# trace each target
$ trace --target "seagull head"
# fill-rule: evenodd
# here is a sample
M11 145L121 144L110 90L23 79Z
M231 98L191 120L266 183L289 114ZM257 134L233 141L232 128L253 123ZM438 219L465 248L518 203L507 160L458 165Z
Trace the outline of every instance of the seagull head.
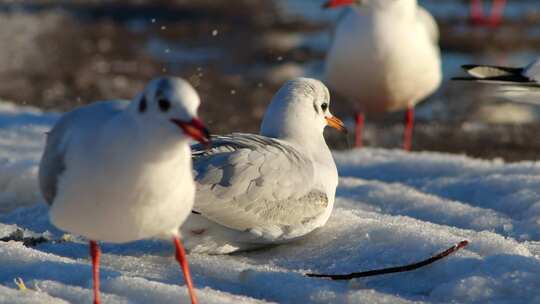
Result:
M131 107L138 119L144 123L148 127L152 126L152 130L178 134L180 129L182 135L190 137L206 146L209 142L209 132L197 115L197 111L200 104L200 99L194 88L186 81L180 78L172 77L162 77L154 79L146 86L144 90L134 101ZM155 136L159 136L163 134L155 134Z
M360 0L329 0L325 2L322 7L326 9L333 8L337 8L339 7L360 4L364 1Z
M261 127L261 135L277 138L299 139L304 138L308 138L311 134L315 133L321 136L325 127L329 126L342 132L346 132L343 122L330 112L330 95L326 86L318 80L309 78L296 78L284 84L274 96L271 103L266 112Z

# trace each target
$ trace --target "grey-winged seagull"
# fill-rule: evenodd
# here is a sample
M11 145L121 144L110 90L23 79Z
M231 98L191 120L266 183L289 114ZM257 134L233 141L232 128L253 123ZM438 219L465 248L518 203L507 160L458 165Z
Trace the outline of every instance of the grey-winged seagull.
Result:
M179 240L178 229L192 210L195 192L192 171L191 151L188 141L192 138L204 144L208 143L208 132L196 115L200 102L197 92L185 80L166 77L152 80L132 102L118 100L99 102L80 107L62 116L48 135L45 150L40 164L39 179L42 193L50 207L50 221L60 229L84 236L89 239L93 267L94 303L99 303L99 263L100 251L96 241L119 243L154 237L172 237L176 248L176 257L182 268L192 303L197 303L184 249Z
M436 90L440 85L442 78L440 51L438 45L439 32L437 24L429 12L418 5L416 0L330 0L323 7L328 8L337 8L345 5L350 6L338 22L335 29L332 42L326 57L325 68L325 80L331 88L343 96L356 107L356 146L361 147L364 121L364 112L368 115L378 115L387 112L406 110L403 148L408 151L411 147L414 118L414 106Z
M288 82L276 93L264 116L259 135L242 133L213 137L211 150L202 150L201 146L194 148L194 166L197 189L194 212L181 228L186 248L198 253L224 254L292 241L308 234L326 223L332 211L338 179L338 173L331 153L323 136L323 129L328 126L344 131L343 123L330 113L330 92L319 80L300 78Z

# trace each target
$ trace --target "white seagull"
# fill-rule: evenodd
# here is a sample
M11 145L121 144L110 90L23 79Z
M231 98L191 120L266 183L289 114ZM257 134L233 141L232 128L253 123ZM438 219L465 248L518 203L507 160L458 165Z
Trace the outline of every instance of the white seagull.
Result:
M470 81L488 84L493 84L497 85L496 89L493 91L493 95L499 96L511 101L535 105L540 105L540 57L527 66L523 67L511 67L488 65L479 65L473 64L461 66L471 77L456 77L452 80Z
M344 124L330 112L330 98L328 89L317 79L299 78L287 83L276 93L264 116L259 135L239 133L212 138L212 148L208 150L194 149L194 166L197 191L194 212L181 228L186 247L192 252L216 254L223 254L292 241L308 234L326 223L332 211L338 179L338 175L335 163L323 136L323 130L327 125L345 132Z
M361 147L364 113L375 115L391 111L406 110L406 125L403 144L404 149L410 150L414 117L414 105L434 92L440 84L442 78L440 52L438 45L438 27L433 17L414 0L330 0L323 7L332 8L348 5L352 7L339 20L334 33L334 37L326 58L325 79L330 86L356 106L356 145Z
M89 239L93 267L94 303L99 303L99 262L100 252L96 241L118 243L163 236L172 237L176 247L176 258L181 265L190 294L192 303L197 303L184 250L179 239L178 229L190 213L194 202L195 186L193 181L191 155L189 143L190 137L204 143L208 143L208 132L197 117L197 111L200 101L197 92L185 81L178 78L159 78L150 82L141 94L130 102L121 100L98 102L78 108L64 115L48 134L45 150L40 163L39 178L42 193L50 207L50 221L60 229L84 236Z

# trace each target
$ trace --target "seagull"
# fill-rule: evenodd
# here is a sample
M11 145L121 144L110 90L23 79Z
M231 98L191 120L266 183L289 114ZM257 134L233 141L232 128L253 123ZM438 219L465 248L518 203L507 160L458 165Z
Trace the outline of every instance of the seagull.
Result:
M494 84L498 87L494 90L493 94L515 102L530 104L535 105L540 105L540 57L524 67L511 67L488 65L477 65L473 64L461 66L470 76L468 77L454 77L453 80L466 81L470 81L488 84Z
M489 17L486 17L484 13L483 0L470 0L470 19L473 25L477 26L481 26L498 27L502 22L502 18L505 8L506 4L506 0L493 0L490 15Z
M362 132L364 121L364 113L376 115L381 113L402 110L406 110L406 124L403 142L403 149L410 150L411 146L415 104L434 92L440 85L442 78L440 52L438 45L438 27L433 17L414 0L330 0L322 7L334 8L346 5L350 7L339 20L336 26L332 43L326 57L324 78L328 85L356 106L356 147L362 146Z
M223 254L254 249L292 241L307 235L326 223L333 208L338 178L335 162L323 136L323 130L327 125L345 133L344 123L330 113L330 97L328 89L318 80L306 78L297 78L286 83L274 96L264 116L259 135L242 133L212 137L212 149L203 150L201 145L193 148L193 158L197 191L193 212L181 228L186 247L193 253Z
M63 115L48 134L45 148L39 168L39 179L41 191L50 208L50 220L57 227L68 232L81 235L89 239L93 270L94 303L99 303L99 267L100 251L97 241L121 243L147 238L167 236L172 237L176 250L176 258L181 265L193 304L197 302L184 249L179 238L178 229L190 213L194 202L195 186L193 181L191 155L189 140L194 139L204 144L208 143L209 134L196 114L200 103L198 94L185 80L171 77L153 79L132 102L117 100L98 102L77 108Z

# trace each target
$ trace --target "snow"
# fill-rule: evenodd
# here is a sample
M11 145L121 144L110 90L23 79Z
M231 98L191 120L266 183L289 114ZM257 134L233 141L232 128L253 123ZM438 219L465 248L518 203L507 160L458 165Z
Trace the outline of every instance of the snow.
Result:
M225 256L189 254L190 264L201 303L464 303L539 303L540 297L540 162L505 163L501 160L480 160L458 155L434 153L406 153L396 150L364 149L334 153L341 178L334 212L326 226L300 241L263 250ZM36 179L37 167L46 132L58 117L58 113L44 113L37 109L0 102L0 239L18 234L28 238L41 236L50 241L27 247L20 242L0 242L0 303L91 303L91 275L86 241L76 236L66 236L48 222L47 206L40 196ZM159 240L145 240L122 245L102 244L101 289L104 303L175 303L189 299L180 270L173 257L172 244ZM439 262L412 272L345 281L334 281L304 277L304 272L345 273L404 264L424 259L464 239L472 242L465 249ZM29 289L19 291L13 280L21 277Z
M37 167L45 140L45 134L60 115L53 113L43 113L36 108L28 107L18 107L12 104L0 101L0 212L4 211L13 207L17 206L33 204L37 201L41 200L41 196L37 187L36 181Z

